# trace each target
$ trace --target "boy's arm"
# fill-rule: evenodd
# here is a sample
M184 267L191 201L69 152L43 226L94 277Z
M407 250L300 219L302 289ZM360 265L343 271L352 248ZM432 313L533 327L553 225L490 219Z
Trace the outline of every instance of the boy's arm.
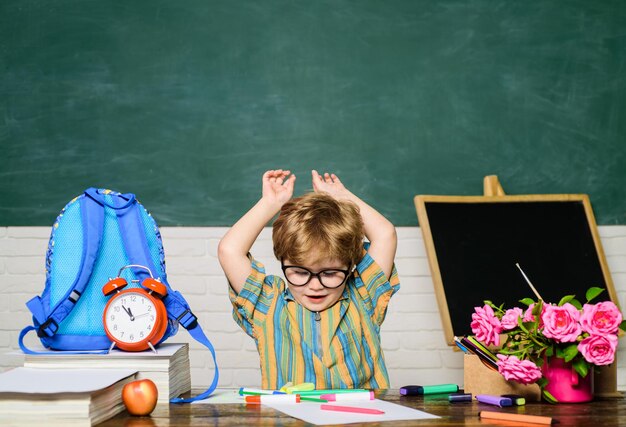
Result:
M250 273L251 263L248 254L256 239L265 226L280 209L282 205L290 199L293 193L295 175L290 176L290 171L272 170L264 173L262 181L263 185L262 197L246 214L231 227L221 240L218 246L218 259L233 290L238 294L242 290L246 280Z
M313 169L312 174L313 187L316 192L325 192L339 200L349 200L356 204L359 208L364 224L364 231L367 238L370 242L370 246L368 251L371 256L381 268L388 278L391 276L392 269L397 246L397 236L395 228L386 218L377 211L348 190L341 182L335 174L331 174L325 173L323 176Z

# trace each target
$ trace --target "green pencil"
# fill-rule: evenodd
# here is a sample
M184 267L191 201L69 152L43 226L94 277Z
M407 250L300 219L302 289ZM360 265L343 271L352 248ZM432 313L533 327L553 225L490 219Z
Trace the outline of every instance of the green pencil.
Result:
M328 401L329 400L312 397L308 397L300 396L300 400L303 401L319 402L323 403L327 403Z

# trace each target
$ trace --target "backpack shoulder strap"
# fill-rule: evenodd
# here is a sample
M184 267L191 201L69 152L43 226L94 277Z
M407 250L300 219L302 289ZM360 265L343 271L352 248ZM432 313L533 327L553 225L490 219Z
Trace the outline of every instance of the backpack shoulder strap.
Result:
M208 348L212 356L214 364L214 375L212 383L206 391L196 396L189 398L174 398L169 401L172 403L188 403L205 399L211 395L216 388L219 378L219 372L214 349L210 341L206 336L197 320L197 318L191 311L189 305L181 294L177 291L172 290L164 297L163 301L167 309L168 317L176 320L185 328L194 339Z
M36 330L39 337L51 337L57 332L59 325L69 314L82 294L92 274L102 238L104 219L104 209L102 204L92 195L97 191L93 188L89 188L79 199L82 225L83 229L83 249L81 267L72 285L64 296L47 315L40 296L36 296L30 300L26 304L33 315L35 327L26 327L19 336L19 347L26 353L33 353L32 350L27 349L23 343L23 338L28 331Z
M112 207L116 210L116 214L121 236L125 250L131 265L139 265L147 267L155 275L158 271L153 263L148 245L140 210L141 208L132 194L132 200L128 200L127 195L122 195L112 200L114 204ZM133 268L133 273L141 280L149 277L149 273L143 269Z

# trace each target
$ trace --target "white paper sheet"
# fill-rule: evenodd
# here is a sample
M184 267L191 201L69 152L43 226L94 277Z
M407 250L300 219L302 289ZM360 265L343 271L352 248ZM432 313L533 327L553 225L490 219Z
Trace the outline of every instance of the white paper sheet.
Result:
M320 409L321 404L316 402L303 402L295 404L265 404L292 417L317 425L344 424L363 422L372 422L402 420L415 420L436 419L440 417L428 413L385 401L377 399L372 401L344 402L336 403L337 405L379 409L386 413L375 415L329 411ZM192 402L191 404L245 404L244 400L238 393L238 389L217 389L210 398L204 400ZM332 402L328 404L336 404Z
M322 410L320 403L310 402L303 402L296 404L269 404L267 405L288 415L316 425L333 425L354 423L361 422L373 422L407 420L415 420L436 419L440 417L400 405L377 399L370 401L348 402L336 403L340 406L348 406L377 409L384 411L384 414L365 414L351 413Z

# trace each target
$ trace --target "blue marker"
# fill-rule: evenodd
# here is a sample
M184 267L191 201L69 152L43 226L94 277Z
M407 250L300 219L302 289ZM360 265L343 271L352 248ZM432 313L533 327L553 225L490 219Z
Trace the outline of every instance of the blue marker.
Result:
M470 393L451 393L453 394L449 394L448 398L449 402L453 403L464 402L471 402L472 400L472 394Z
M524 406L526 401L525 398L519 395L511 394L505 394L500 397L510 398L514 406Z
M461 343L459 338L455 336L454 339L454 341L457 346L461 350L465 353L467 354L471 354L471 352L462 344Z

